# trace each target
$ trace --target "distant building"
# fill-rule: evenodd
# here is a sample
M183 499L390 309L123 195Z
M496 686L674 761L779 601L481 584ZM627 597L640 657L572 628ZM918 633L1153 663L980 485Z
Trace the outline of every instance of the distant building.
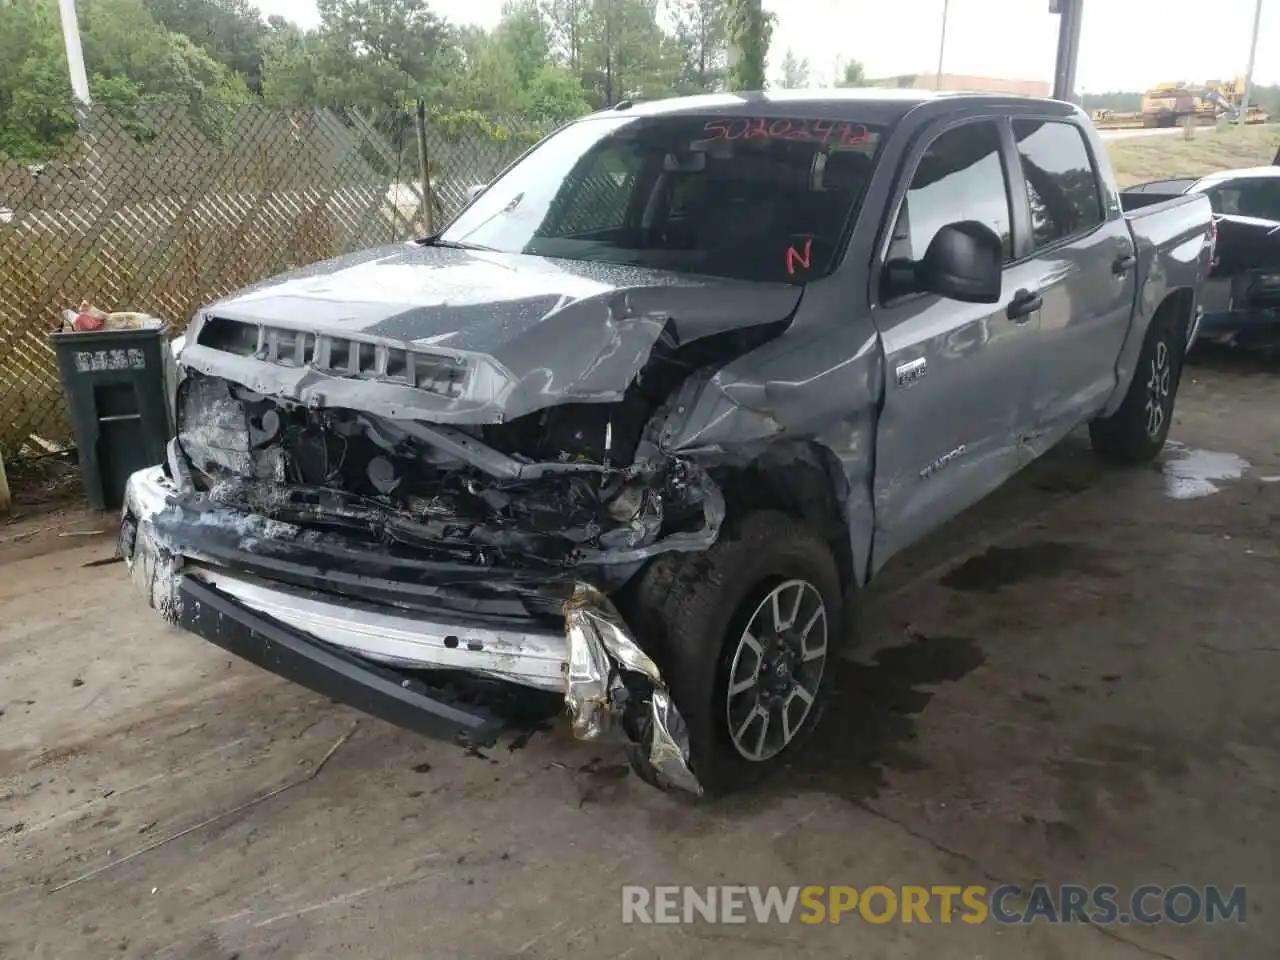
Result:
M1036 97L1050 97L1052 88L1048 81L1020 80L943 73L939 85L937 73L930 72L868 80L867 85L875 87L928 90L940 89L944 91L967 91L1009 94Z

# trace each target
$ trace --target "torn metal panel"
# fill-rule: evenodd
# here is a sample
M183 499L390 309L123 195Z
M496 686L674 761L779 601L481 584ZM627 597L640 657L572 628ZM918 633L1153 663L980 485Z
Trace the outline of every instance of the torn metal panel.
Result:
M637 512L636 527L628 541L632 548L584 549L579 551L578 558L582 563L611 564L620 565L638 563L664 552L698 552L708 549L717 539L726 514L726 506L723 494L705 470L693 463L682 463L680 467L679 483L696 491L702 506L703 526L700 530L673 533L659 540L654 539L661 526L661 517L640 519Z
M565 607L565 627L569 650L569 668L566 697L575 735L584 740L599 740L622 730L627 737L638 740L644 754L661 781L699 796L703 791L691 767L688 731L653 660L639 647L609 599L590 585L579 584ZM636 697L625 680L640 681L647 696Z
M175 498L175 488L158 468L133 474L127 481L123 504L123 521L119 537L118 551L128 565L132 582L147 600L148 604L170 623L176 623L181 612L179 587L183 557L155 534L154 518L158 512L171 506Z

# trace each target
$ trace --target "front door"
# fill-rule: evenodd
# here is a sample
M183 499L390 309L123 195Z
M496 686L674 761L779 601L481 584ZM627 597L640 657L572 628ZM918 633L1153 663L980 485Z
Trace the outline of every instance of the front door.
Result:
M886 383L876 445L874 567L998 487L1017 468L1016 440L1024 424L1040 318L1033 301L1022 307L1027 269L1012 264L1014 250L1007 153L996 120L967 121L941 131L907 161L909 184L895 217L891 239L883 257L873 313L886 361ZM908 262L919 260L942 225L973 219L991 226L1005 241L1006 265L1001 301L995 304L966 304L913 290Z

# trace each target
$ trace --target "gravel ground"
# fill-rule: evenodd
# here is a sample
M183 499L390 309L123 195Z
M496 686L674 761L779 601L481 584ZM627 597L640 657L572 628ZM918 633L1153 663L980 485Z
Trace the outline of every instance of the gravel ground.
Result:
M1280 769L1280 591L1274 589L1280 567L1280 481L1280 365L1219 353L1189 369L1166 462L1132 473L1104 470L1076 438L891 567L865 596L838 674L837 696L813 742L788 774L721 804L696 806L648 789L610 751L576 742L560 727L478 757L392 728L292 686L159 623L131 593L120 565L82 566L111 555L110 537L58 537L56 531L0 539L0 927L0 956L238 958L301 956L838 956L873 958L1274 958ZM622 927L622 884L1027 884L1034 883L1247 885L1247 924L1131 926L952 924ZM1230 474L1233 461L1197 450L1243 457L1242 476L1183 500L1168 491L1193 489L1198 463ZM66 529L110 527L110 518L62 517Z

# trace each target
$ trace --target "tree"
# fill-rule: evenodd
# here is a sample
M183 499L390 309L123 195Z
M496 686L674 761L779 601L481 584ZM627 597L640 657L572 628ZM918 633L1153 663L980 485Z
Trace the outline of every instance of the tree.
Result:
M145 0L145 5L157 22L173 32L184 35L214 59L244 76L252 90L261 92L263 47L268 31L258 10L247 0Z
M843 88L856 88L866 85L866 79L864 65L859 60L851 60L844 64L840 75L836 81L836 86Z
M765 68L775 20L774 15L763 10L762 0L727 0L729 6L726 23L730 52L730 65L728 73L728 86L730 90L761 90L766 86Z
M0 152L20 162L31 163L44 159L56 149L56 143L75 129L76 119L68 104L71 94L62 48L59 42L57 6L48 0L17 0L12 4L0 7Z
M810 66L807 58L797 58L792 50L788 49L782 62L780 84L783 89L800 89L809 85L810 75Z
M522 0L507 4L501 22L490 32L474 29L465 30L460 35L463 65L457 80L440 93L435 106L449 111L474 110L493 115L508 116L521 115L559 122L590 111L580 80L569 70L551 61L549 26L537 4Z
M218 132L222 107L248 103L253 97L243 78L183 35L172 31L159 23L141 0L99 0L81 14L82 42L91 96L95 102L117 113L123 129L144 132L129 109L145 101L159 99L184 102L196 123L211 134ZM55 0L20 0L0 8L0 151L22 162L36 162L56 154L63 140L77 128Z
M549 24L549 36L551 51L557 62L576 74L581 71L583 50L586 40L588 15L594 0L543 0L541 8L545 21Z
M264 102L270 105L299 107L318 103L320 40L315 34L307 34L283 18L273 17L268 22L268 33L262 45L263 56L261 92Z
M583 86L592 102L598 106L608 106L625 99L652 99L670 94L680 67L670 42L658 23L658 0L592 0L586 12L584 32L579 61Z
M82 40L87 73L98 81L115 80L117 92L132 89L138 96L182 100L192 103L245 103L251 98L243 77L218 61L186 36L169 30L157 21L141 0L96 0L91 15L86 15L82 27Z
M682 94L704 92L720 89L725 79L728 56L727 22L728 6L725 0L669 0L668 14L674 25L674 37L680 59L680 73L677 83L677 92Z
M497 48L510 64L521 88L528 88L537 74L547 62L550 55L550 38L547 24L535 0L510 0L505 5L502 18L492 33L493 40Z
M420 0L319 0L320 23L316 61L318 69L317 94L324 104L402 105L415 96L445 88L459 66L454 33L447 23L426 8Z

